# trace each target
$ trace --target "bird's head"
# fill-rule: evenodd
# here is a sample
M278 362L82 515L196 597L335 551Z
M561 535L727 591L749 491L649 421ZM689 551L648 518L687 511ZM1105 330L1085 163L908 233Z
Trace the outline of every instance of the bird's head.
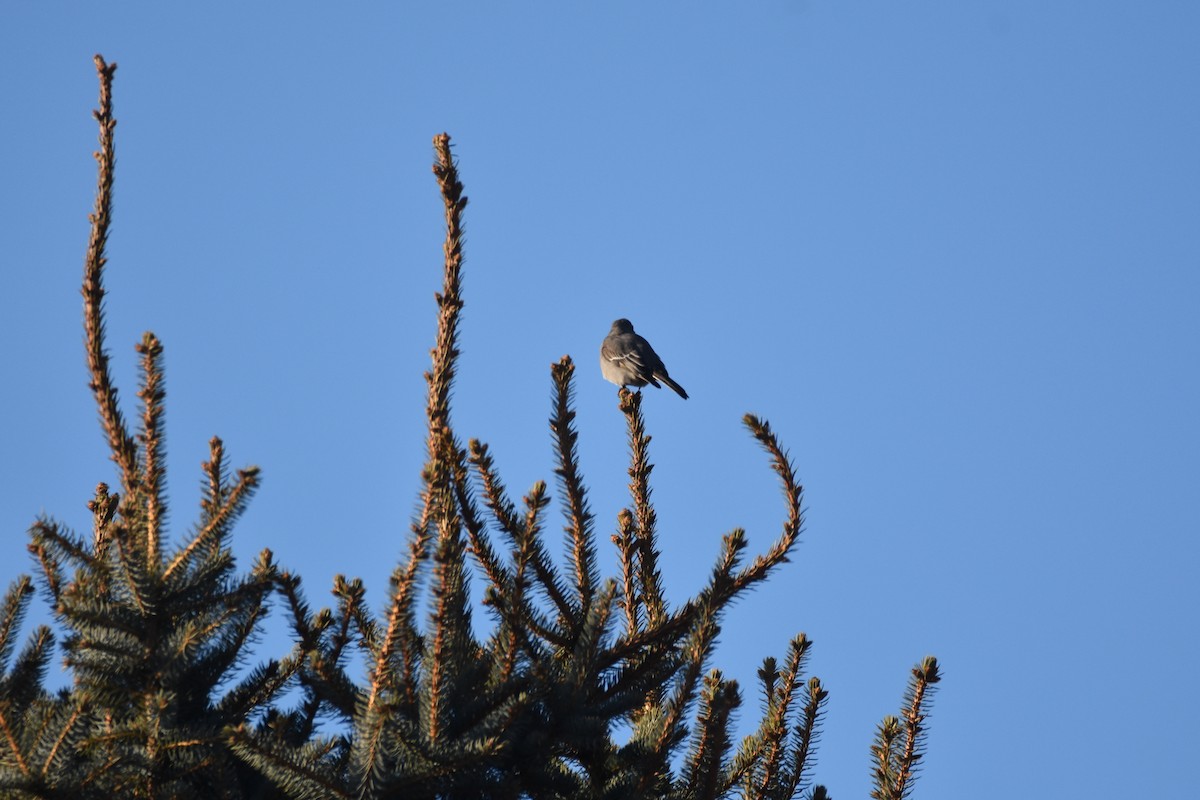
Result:
M632 323L627 319L621 318L614 321L611 332L620 334L627 333L632 333L634 330Z

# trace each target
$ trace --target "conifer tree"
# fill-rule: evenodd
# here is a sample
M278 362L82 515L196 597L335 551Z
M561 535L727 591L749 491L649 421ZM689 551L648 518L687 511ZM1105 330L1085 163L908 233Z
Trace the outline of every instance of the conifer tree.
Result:
M730 715L740 703L739 688L709 665L723 615L732 601L786 562L802 529L802 491L789 458L767 423L747 414L744 424L765 449L785 492L785 517L781 536L767 552L746 563L747 538L741 529L728 533L709 581L694 598L676 609L667 608L658 564L657 517L651 500L649 443L638 393L621 390L618 409L626 416L631 454L631 506L619 515L614 536L620 573L602 581L595 530L578 458L572 404L574 363L566 356L550 369L555 392L550 421L560 500L566 515L566 567L559 568L544 542L545 515L551 501L545 483L537 482L517 506L503 484L487 444L472 439L464 446L452 427L449 399L457 362L465 198L447 135L435 137L435 170L446 211L445 265L427 402L428 438L420 510L412 526L409 556L393 573L388 607L377 617L364 608L361 584L339 577L334 584L339 607L320 651L337 657L310 662L318 676L305 682L316 698L323 686L350 687L340 662L350 636L365 650L371 666L366 685L357 691L338 691L336 703L349 733L296 750L267 733L241 729L233 735L238 752L298 798L715 798L735 795L759 799L828 796L809 779L826 692L818 679L803 677L811 642L801 633L792 643L782 670L769 658L759 673L767 711L758 729L734 749ZM879 783L881 796L900 798L911 786L919 727L902 730ZM478 641L472 631L467 582L471 559L487 584L485 602L495 621L488 640ZM915 674L909 713L919 715L939 674L930 658ZM418 623L424 596L432 602L428 628Z
M781 662L769 657L758 672L764 714L756 729L736 743L732 721L743 694L712 662L721 623L732 602L786 563L803 528L803 492L791 460L767 422L748 414L742 422L763 448L784 492L782 531L768 550L751 558L744 530L727 533L709 579L690 600L674 608L666 601L650 479L653 468L639 393L618 392L630 448L630 506L619 514L611 536L617 574L602 577L601 550L577 451L571 358L550 365L554 391L550 419L558 498L565 516L565 556L560 562L545 541L552 491L540 480L516 503L503 483L488 445L456 434L451 417L462 295L464 191L446 133L435 137L435 172L445 209L444 273L428 384L426 462L406 555L393 571L387 604L377 613L366 606L362 582L335 576L333 609L312 610L297 576L278 567L267 550L245 575L237 575L230 547L231 528L259 483L256 467L230 475L220 439L212 439L199 522L181 544L171 547L166 529L162 344L148 332L139 345L142 380L137 434L131 433L118 405L104 342L102 278L111 205L114 154L111 88L115 67L96 57L101 86L99 180L83 288L90 383L120 483L116 493L101 483L91 503L93 534L87 541L48 518L34 524L30 548L59 629L73 684L55 695L42 682L55 641L49 628L39 627L12 660L34 583L20 576L0 606L0 797L455 798L827 798L811 776L827 692L818 678L805 675L812 642L800 633ZM914 669L901 715L884 718L871 751L876 799L909 798L923 749L930 698L941 674L929 657ZM252 667L248 646L274 593L283 601L296 643L290 655ZM483 640L473 632L470 580L482 581L491 627ZM366 675L350 673L353 655L366 656ZM294 687L300 700L284 705L282 692Z
M267 611L266 600L282 575L265 550L247 575L236 575L229 543L232 527L258 485L257 467L229 474L220 438L211 439L199 522L181 545L168 544L165 458L163 348L156 336L147 332L138 345L141 379L138 433L131 432L120 408L110 373L103 318L105 250L111 215L115 154L111 88L115 67L96 57L100 81L98 186L83 279L85 334L91 388L119 479L118 493L101 482L88 506L94 517L92 536L87 541L50 518L34 524L30 544L57 621L65 633L63 648L74 683L66 694L52 699L34 688L46 662L49 633L41 630L14 670L0 712L0 724L21 726L23 737L9 736L4 784L35 796L144 798L241 797L266 783L230 752L225 731L265 707L297 671L302 660L299 654L249 670L229 690L221 691L248 659L247 645ZM9 597L12 620L19 617L29 580L21 579Z

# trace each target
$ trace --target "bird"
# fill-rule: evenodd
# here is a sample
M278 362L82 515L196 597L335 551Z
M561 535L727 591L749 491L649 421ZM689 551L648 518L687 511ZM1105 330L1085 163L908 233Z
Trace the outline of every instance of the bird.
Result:
M672 389L684 399L688 398L687 392L670 377L664 364L647 340L635 332L632 323L623 317L613 322L611 330L603 341L600 350L600 361L603 378L621 387L633 386L639 388L649 384L661 389L660 381Z

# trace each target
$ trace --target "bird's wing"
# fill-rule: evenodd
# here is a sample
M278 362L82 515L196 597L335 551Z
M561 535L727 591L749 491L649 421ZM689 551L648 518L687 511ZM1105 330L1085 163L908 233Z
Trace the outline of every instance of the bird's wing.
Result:
M602 345L601 356L611 363L634 369L639 375L646 371L644 362L638 348L626 346L624 342L606 340Z

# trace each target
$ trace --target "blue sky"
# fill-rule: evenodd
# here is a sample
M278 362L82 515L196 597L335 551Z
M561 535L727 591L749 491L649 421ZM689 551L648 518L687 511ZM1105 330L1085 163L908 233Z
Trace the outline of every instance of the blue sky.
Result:
M189 529L208 437L222 435L234 464L259 463L265 480L235 539L244 562L265 546L304 577L311 599L324 603L334 573L362 576L377 603L405 541L423 457L424 382L440 280L441 206L429 168L433 134L452 134L469 196L463 351L454 418L459 435L487 440L513 492L552 476L549 365L566 352L576 358L580 452L603 542L626 498L624 423L595 358L612 319L632 318L692 398L651 391L646 405L667 587L677 601L703 583L724 532L740 524L760 551L779 533L784 507L765 458L738 422L746 410L766 416L788 446L807 487L807 528L795 559L727 618L716 662L747 690L743 721L755 718L754 669L802 629L816 642L811 668L832 692L815 776L839 798L868 795L868 747L877 721L898 707L910 665L932 652L944 666L918 798L1184 796L1194 788L1191 740L1200 700L1197 680L1200 297L1200 6L1187 2L875 2L514 4L156 4L10 3L0 15L5 121L0 128L0 336L6 347L6 457L0 460L0 540L5 583L27 568L24 531L42 511L85 531L95 482L114 479L86 385L78 288L94 184L94 52L116 62L117 190L108 275L108 340L126 403L136 392L133 344L150 328L166 345L172 522L177 536ZM283 653L288 642L272 634L259 647L263 658Z

